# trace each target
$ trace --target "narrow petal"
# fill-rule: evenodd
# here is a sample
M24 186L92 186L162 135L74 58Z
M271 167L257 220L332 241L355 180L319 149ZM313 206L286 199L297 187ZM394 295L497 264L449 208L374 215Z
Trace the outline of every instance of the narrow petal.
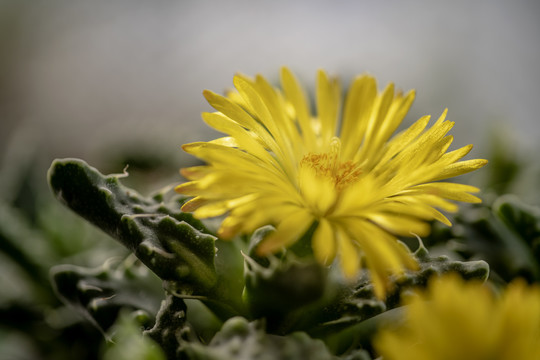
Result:
M368 121L364 141L357 157L367 159L373 159L373 153L378 150L376 141L378 132L381 127L394 98L394 86L391 82L380 95L376 98L372 113Z
M321 264L329 265L333 260L335 256L336 252L336 241L332 227L328 221L324 218L320 220L316 230L313 236L313 249L315 257Z
M318 120L321 126L321 134L324 146L329 143L330 139L336 135L338 116L340 104L339 82L335 79L329 79L324 71L320 70L317 74L317 102Z
M481 168L486 165L489 161L482 159L475 159L463 161L449 165L441 172L436 176L429 180L432 181L442 180L461 175L474 171Z
M212 200L207 199L200 197L195 197L182 205L181 210L184 212L191 212L204 205L212 201Z
M260 195L254 194L248 194L237 198L220 201L216 201L206 204L199 206L195 211L193 215L197 218L201 219L219 216L224 214L233 208L255 201Z
M208 166L192 166L194 167L185 168L181 168L180 172L182 176L189 180L198 180L212 172L212 167Z
M409 191L413 193L417 192L420 193L424 193L442 197L451 200L473 203L480 203L481 199L469 193L474 193L479 192L479 189L473 186L455 183L441 182L436 182L434 183L423 184L412 187Z
M277 124L263 98L265 93L260 91L252 81L241 75L236 75L234 78L234 85L238 91L253 110L258 120L269 132L277 145L276 149L272 149L279 159L281 164L288 174L294 174L295 170L295 164L293 164L294 153L291 144L289 140L281 128Z
M389 286L388 277L389 274L403 272L404 269L409 268L415 269L417 266L416 262L410 253L406 253L406 250L396 241L395 237L373 224L366 221L362 222L360 221L348 220L344 225L350 235L360 246L365 255L367 266L370 272L373 283L376 296L383 299Z
M354 241L350 238L348 234L337 227L337 241L338 249L342 271L346 278L351 279L358 275L358 271L360 267L360 261L359 250L356 246Z
M301 144L301 137L295 123L287 115L285 107L280 93L270 85L264 77L258 75L256 78L256 83L257 89L267 107L273 122L275 122L278 130L280 131L281 135L285 141L284 145L294 147Z
M348 159L352 158L359 148L364 138L365 132L375 101L377 94L377 86L374 78L368 75L364 75L355 78L352 82L347 93L342 126L340 133L341 138L344 145L343 152L344 157Z
M422 237L429 235L431 227L424 220L408 216L403 216L401 215L388 213L380 214L375 213L370 215L368 218L375 223L387 231L397 235L408 236L415 234Z
M261 160L277 168L275 160L260 142L257 141L257 134L248 132L237 123L220 113L203 113L202 117L205 122L216 130L220 131L232 136L235 140L237 145L247 152L251 153Z
M299 187L307 206L311 208L316 215L322 216L329 210L336 200L336 189L334 184L328 179L319 177L314 170L307 166L301 166L299 170Z
M428 221L435 220L439 221L449 226L453 224L440 212L428 204L417 201L406 201L412 198L414 200L414 196L409 197L397 197L397 199L383 202L374 208L381 212L400 213Z
M298 122L302 137L309 151L314 151L316 142L315 135L311 123L312 123L308 99L305 95L301 87L294 76L287 67L281 69L281 81L286 98L292 105L295 111L296 118Z
M284 218L277 227L276 231L264 239L259 245L256 252L260 255L267 255L278 251L281 249L290 245L299 239L307 230L311 225L314 220L311 214L303 209L295 209L293 213L285 214Z
M266 144L273 150L277 148L274 141L266 129L259 123L248 113L237 104L230 100L209 90L205 90L203 94L211 106L225 115L238 123L245 128L254 132L263 139Z
M430 116L424 116L418 120L410 127L406 130L400 133L390 140L387 145L387 149L385 153L383 158L379 162L379 167L393 168L396 166L392 164L399 164L398 160L393 160L391 165L386 164L410 144L426 127L430 119Z
M402 122L404 118L408 112L415 98L415 91L411 90L403 97L400 96L394 99L390 108L387 114L380 129L377 134L376 144L382 144L387 141L394 132Z

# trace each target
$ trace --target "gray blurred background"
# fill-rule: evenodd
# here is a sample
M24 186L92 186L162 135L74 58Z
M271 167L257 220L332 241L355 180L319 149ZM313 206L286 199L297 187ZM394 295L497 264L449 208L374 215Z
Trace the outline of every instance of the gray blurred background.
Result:
M368 72L378 77L380 88L391 80L402 90L417 89L417 99L406 121L408 125L423 114L439 115L445 107L449 107L449 119L457 121L453 132L456 146L471 143L477 145L472 156L483 157L494 129L502 133L523 153L537 149L540 82L540 6L537 0L493 0L440 2L427 0L401 1L230 1L50 0L44 1L13 0L0 2L0 160L4 170L12 162L31 153L38 158L36 171L45 172L52 159L58 157L81 157L98 165L108 155L125 148L164 156L179 167L188 160L179 147L185 142L210 139L216 135L200 121L200 112L210 110L201 94L203 88L221 92L231 86L233 73L262 74L275 83L281 65L288 65L308 88L313 86L316 69L323 68L341 77L344 85L356 74Z

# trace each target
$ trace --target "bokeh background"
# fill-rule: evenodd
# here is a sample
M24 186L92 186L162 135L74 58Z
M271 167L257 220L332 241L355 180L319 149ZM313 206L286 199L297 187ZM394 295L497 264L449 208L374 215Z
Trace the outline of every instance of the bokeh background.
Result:
M476 144L471 157L487 158L502 165L497 171L512 178L512 187L491 182L489 168L480 182L522 195L530 204L540 204L535 186L540 178L538 160L540 81L540 4L537 0L373 1L293 1L51 0L1 0L0 9L0 251L0 313L0 352L18 358L72 358L77 352L76 334L100 337L90 330L78 327L68 351L52 345L66 328L72 313L52 311L60 306L47 281L48 268L61 262L96 267L112 254L122 254L122 249L61 207L47 190L46 173L53 158L81 157L104 172L119 172L129 163L132 175L128 180L143 192L166 183L182 181L176 170L194 161L181 152L180 144L216 137L200 119L200 112L210 110L201 93L205 88L220 92L232 86L233 73L262 74L275 83L281 66L289 66L309 90L313 88L316 69L322 68L341 77L344 87L354 75L367 72L377 76L381 88L391 80L402 90L417 89L417 99L405 121L409 124L426 113L436 117L447 107L454 122L455 145ZM36 340L36 332L45 336Z
M404 90L417 89L417 99L409 117L410 122L424 113L438 116L445 107L449 108L449 118L455 121L456 144L475 143L479 148L487 143L490 131L497 127L504 128L505 135L513 136L517 147L534 146L540 133L537 111L540 91L540 4L535 0L427 1L200 1L84 0L14 1L1 2L0 110L2 154L12 142L25 142L25 147L49 158L74 156L92 159L103 156L102 149L113 149L124 143L140 143L152 150L178 156L180 143L214 136L200 120L200 112L209 109L200 93L206 88L219 92L232 85L232 76L236 71L252 75L260 73L276 81L280 65L288 65L309 88L314 82L315 70L323 68L341 77L345 85L352 76L367 71L378 78L381 87L391 81Z

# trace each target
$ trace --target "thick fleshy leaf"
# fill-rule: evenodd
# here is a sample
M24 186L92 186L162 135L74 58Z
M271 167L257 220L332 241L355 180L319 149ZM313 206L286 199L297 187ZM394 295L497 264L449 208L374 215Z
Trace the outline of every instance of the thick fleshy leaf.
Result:
M167 206L163 203L161 198L144 198L134 190L125 187L120 183L118 175L105 176L82 160L72 159L54 160L48 173L49 183L53 192L61 202L87 220L100 228L127 247L148 267L164 280L178 283L179 291L202 294L208 293L216 284L217 278L214 265L215 251L215 237L209 234L203 224L191 215L180 211L181 202L176 201Z

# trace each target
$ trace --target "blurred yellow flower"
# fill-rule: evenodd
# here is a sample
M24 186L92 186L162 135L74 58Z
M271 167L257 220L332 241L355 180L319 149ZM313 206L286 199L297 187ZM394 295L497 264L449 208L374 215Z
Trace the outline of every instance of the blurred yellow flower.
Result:
M308 99L295 78L287 68L281 70L281 90L273 87L261 75L253 79L243 75L235 75L234 82L237 92L230 92L226 98L206 90L203 95L218 112L203 113L202 117L208 125L229 136L210 141L185 144L182 149L206 161L207 165L182 169L181 174L191 181L180 185L175 189L180 193L196 197L184 205L183 211L194 211L195 217L204 218L227 214L217 234L222 238L230 238L239 233L249 233L266 224L274 224L278 229L262 241L258 249L259 254L270 254L294 243L315 223L316 229L312 238L313 255L323 264L329 264L337 257L344 274L350 278L357 274L363 257L370 271L376 294L380 297L385 296L387 275L418 266L412 256L395 238L399 235L427 235L430 228L428 221L435 219L451 226L447 218L437 210L456 211L458 206L448 200L479 202L478 198L470 194L479 190L475 187L447 182L435 182L475 170L485 165L485 160L458 161L472 149L471 145L446 153L453 139L446 135L454 123L445 120L446 112L428 129L429 116L422 117L409 128L390 138L402 121L414 100L414 92L396 94L392 83L382 92L378 92L375 79L367 75L359 76L352 81L342 110L341 88L337 79L329 78L325 72L318 71L316 95L317 114L312 116Z
M456 275L452 274L438 278L430 283L428 290L410 298L406 303L404 323L396 326L389 325L381 330L375 339L375 347L385 360L495 360L540 359L540 286L529 286L522 280L513 281L498 298L478 281L466 282Z

